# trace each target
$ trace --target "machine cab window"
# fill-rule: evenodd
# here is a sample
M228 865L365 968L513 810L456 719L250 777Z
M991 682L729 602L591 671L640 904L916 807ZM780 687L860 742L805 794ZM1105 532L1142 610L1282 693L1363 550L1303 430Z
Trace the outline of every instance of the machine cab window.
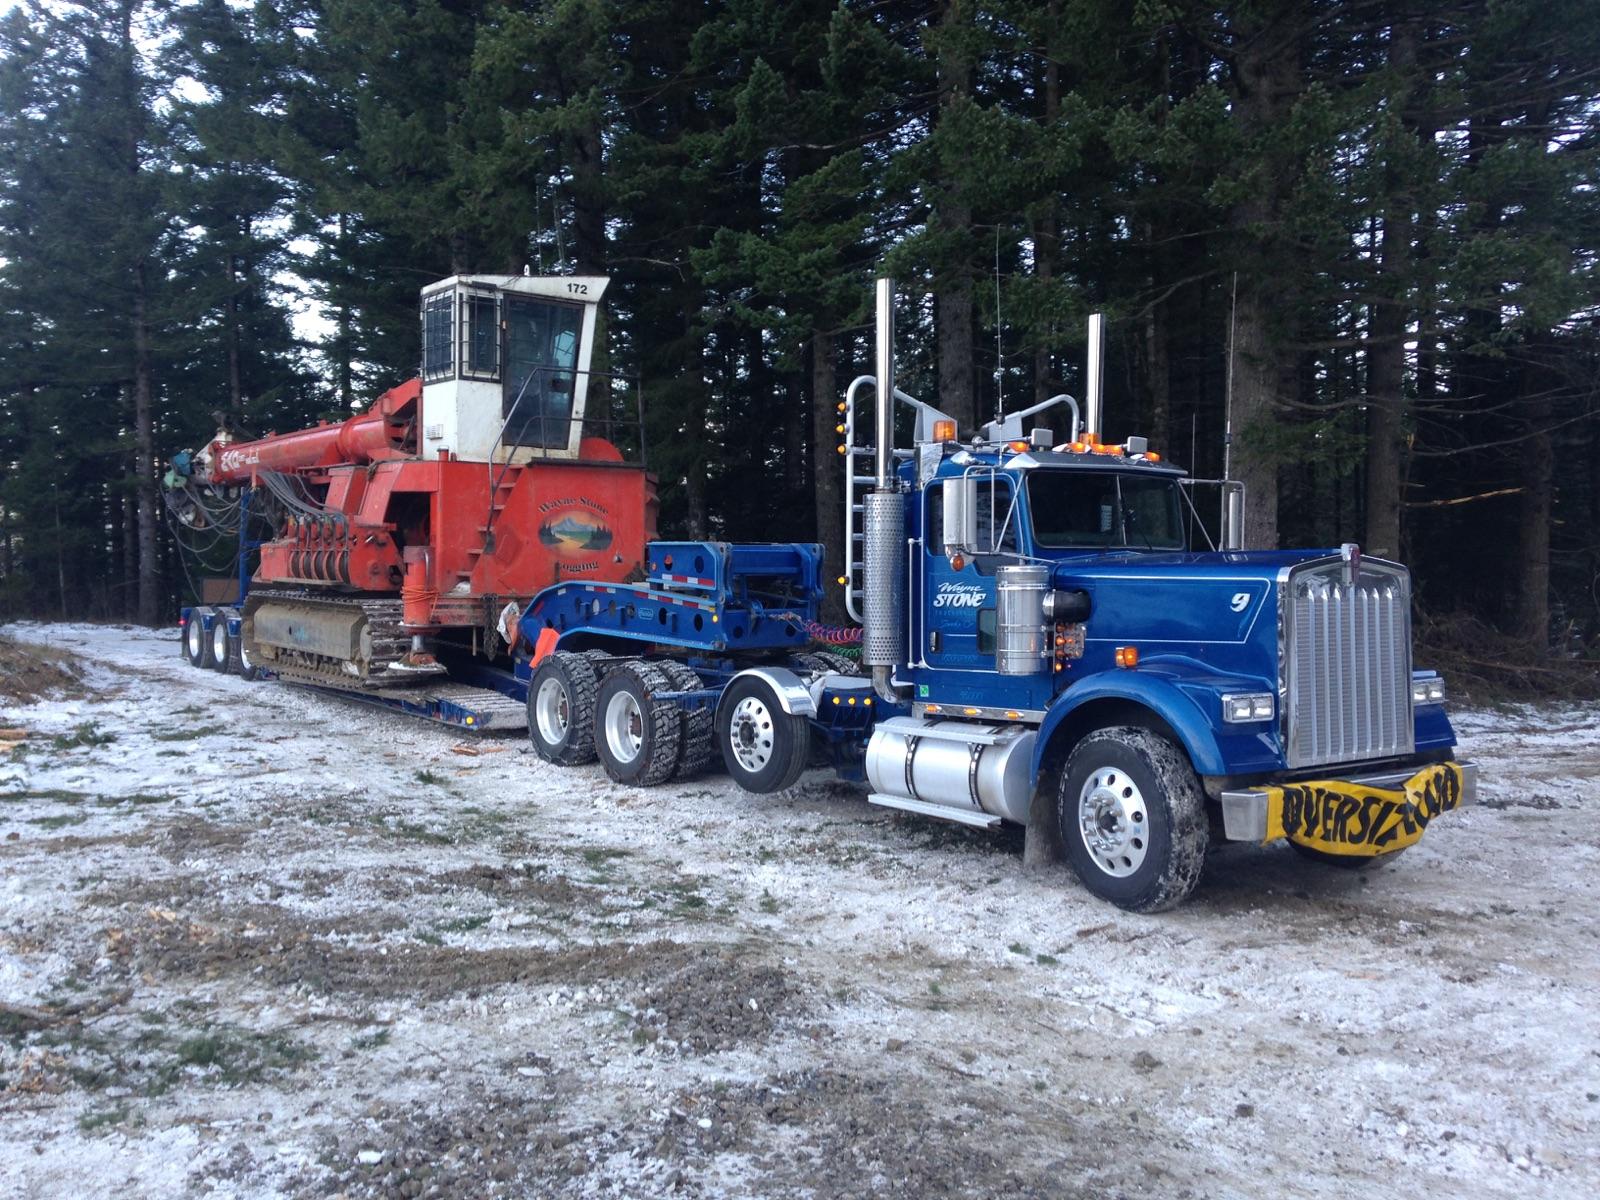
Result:
M477 461L526 461L536 457L578 457L582 441L597 308L608 281L601 277L453 276L424 290L421 309L423 384L422 425L425 457L443 452Z
M506 371L502 411L506 424L504 439L508 445L548 448L567 445L572 417L576 362L582 311L581 306L528 297L507 296L504 305Z

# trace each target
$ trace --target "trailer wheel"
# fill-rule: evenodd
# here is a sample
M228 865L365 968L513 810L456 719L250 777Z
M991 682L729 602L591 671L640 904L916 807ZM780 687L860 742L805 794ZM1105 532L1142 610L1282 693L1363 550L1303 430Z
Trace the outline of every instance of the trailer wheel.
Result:
M804 651L791 655L791 660L801 671L834 674L858 678L861 674L859 664L846 656L830 651Z
M256 681L260 671L250 658L244 644L242 630L240 634L230 635L228 639L229 671L236 674L245 681Z
M681 739L681 708L672 701L659 701L652 698L658 693L676 690L658 665L637 659L617 663L601 682L594 717L594 743L598 758L607 775L616 782L638 786L653 786L669 780L677 766Z
M210 613L210 609L193 609L190 614L189 621L185 629L185 643L186 657L192 667L207 668L212 666L211 656L212 650L210 637L204 626L204 619Z
M229 672L231 667L230 640L227 629L227 618L225 613L217 613L210 636L210 667L224 674Z
M1155 912L1176 907L1192 893L1200 878L1209 837L1203 790L1185 753L1169 739L1140 727L1109 727L1090 734L1075 746L1060 777L1056 808L1061 841L1078 876L1090 892L1132 912Z
M527 700L529 734L534 750L546 761L565 766L579 765L595 761L595 747L593 726L598 679L594 663L585 655L556 650L542 661L530 681Z
M715 733L715 713L711 706L694 709L681 707L680 750L673 778L682 779L697 775L704 771L717 756L718 750ZM666 661L657 664L668 677L674 691L695 691L705 686L699 675L685 663Z
M772 687L761 678L752 676L736 679L724 692L717 713L717 737L728 773L743 790L758 794L771 794L793 786L806 767L810 750L810 725L807 719L784 712Z

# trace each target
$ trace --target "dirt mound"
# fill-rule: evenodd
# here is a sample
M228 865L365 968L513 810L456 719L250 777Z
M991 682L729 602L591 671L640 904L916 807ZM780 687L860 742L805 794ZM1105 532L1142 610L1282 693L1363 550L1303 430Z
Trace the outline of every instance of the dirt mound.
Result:
M27 703L49 696L75 697L83 695L80 667L70 656L53 650L0 636L0 700Z

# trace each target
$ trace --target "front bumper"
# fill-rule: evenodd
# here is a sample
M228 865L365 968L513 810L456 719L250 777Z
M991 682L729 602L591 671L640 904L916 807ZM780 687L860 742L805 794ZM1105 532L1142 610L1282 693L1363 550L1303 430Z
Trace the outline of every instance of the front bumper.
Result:
M1476 802L1478 767L1473 762L1442 762L1413 771L1393 771L1341 780L1313 780L1221 792L1220 799L1226 839L1263 843L1285 838L1310 848L1341 856L1368 857L1395 852L1417 842L1433 817Z

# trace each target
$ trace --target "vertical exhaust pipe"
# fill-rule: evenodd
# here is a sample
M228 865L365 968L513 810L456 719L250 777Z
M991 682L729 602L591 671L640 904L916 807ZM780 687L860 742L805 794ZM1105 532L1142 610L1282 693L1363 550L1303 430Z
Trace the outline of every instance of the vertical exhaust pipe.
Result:
M894 396L893 279L882 277L876 280L875 375L875 490L863 497L863 554L862 663L870 668L875 692L889 702L900 700L892 680L894 667L905 660L905 565L908 552L904 529L904 498L896 481L893 439Z
M1104 347L1104 322L1102 313L1092 313L1088 319L1088 333L1085 387L1086 405L1085 433L1094 435L1098 438L1102 432L1103 367Z
M894 359L894 294L892 277L881 277L876 280L875 367L875 463L876 485L880 490L890 487L893 481L893 427L895 382Z

